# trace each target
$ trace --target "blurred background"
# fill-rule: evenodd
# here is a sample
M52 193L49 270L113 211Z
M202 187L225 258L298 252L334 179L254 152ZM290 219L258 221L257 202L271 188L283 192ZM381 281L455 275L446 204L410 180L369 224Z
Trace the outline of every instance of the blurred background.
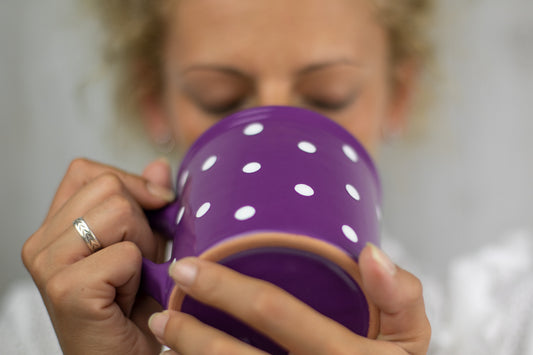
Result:
M405 141L397 140L387 143L379 162L385 193L384 213L387 232L403 244L413 259L427 271L444 278L450 259L505 237L506 233L522 229L533 231L533 109L533 2L529 0L439 0L433 33L437 46L438 72L432 83L433 97L423 132ZM23 243L41 224L56 189L70 161L75 157L83 156L137 172L157 154L143 143L129 142L113 125L107 81L99 73L98 30L95 24L81 16L72 0L1 0L0 9L0 298L12 282L30 278L20 260L20 250Z

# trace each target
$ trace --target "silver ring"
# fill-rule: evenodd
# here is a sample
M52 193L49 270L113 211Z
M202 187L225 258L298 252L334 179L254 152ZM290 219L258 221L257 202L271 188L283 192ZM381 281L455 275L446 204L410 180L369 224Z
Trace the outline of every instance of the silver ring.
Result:
M94 234L89 228L87 224L83 218L77 218L73 223L74 227L80 236L86 244L92 253L94 253L103 247Z

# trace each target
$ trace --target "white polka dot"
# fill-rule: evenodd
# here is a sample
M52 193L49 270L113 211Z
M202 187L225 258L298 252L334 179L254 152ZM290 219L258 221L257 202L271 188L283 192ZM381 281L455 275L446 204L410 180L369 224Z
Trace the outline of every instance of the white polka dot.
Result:
M303 151L307 153L313 154L314 153L318 150L317 149L315 145L311 143L306 141L301 141L303 142L298 143L298 148Z
M303 196L309 197L314 195L314 190L309 186L305 184L299 184L294 187L294 188L297 193Z
M212 205L208 202L206 202L199 208L196 214L196 217L199 218L203 217L209 210L211 206Z
M358 191L357 191L355 187L349 184L346 185L346 190L350 196L354 199L358 201L360 200L360 195Z
M347 225L343 225L342 227L342 231L346 238L355 243L359 242L358 241L358 237L356 233L351 227Z
M344 153L351 161L356 162L358 161L358 156L356 152L351 146L347 145L343 145L343 147L342 148Z
M213 167L217 160L217 156L211 156L207 159L206 159L202 166L202 171L206 171Z
M242 171L246 173L254 173L260 170L261 168L261 164L257 162L252 162L247 164L243 167Z
M176 220L176 221L177 226L181 221L183 217L185 210L185 206L182 206L178 212L178 214Z
M254 216L256 212L255 208L251 206L243 206L236 211L234 216L237 220L242 221L248 220Z
M264 126L260 123L252 123L245 128L243 132L245 135L250 136L256 135L262 132L264 128Z
M180 184L179 182L180 188L183 188L185 185L189 176L189 172L187 169L182 175L180 179Z

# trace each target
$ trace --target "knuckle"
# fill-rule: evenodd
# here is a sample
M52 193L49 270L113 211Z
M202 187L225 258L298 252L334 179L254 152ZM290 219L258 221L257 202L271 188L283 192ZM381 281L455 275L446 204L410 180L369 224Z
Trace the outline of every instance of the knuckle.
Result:
M198 272L196 279L191 287L195 293L199 293L206 296L206 302L212 302L216 300L219 296L220 292L223 292L223 281L219 273L215 272L213 268L208 265L204 264L203 266L199 267Z
M188 328L192 320L191 320L190 316L184 313L176 314L171 316L167 325L165 329L166 337L171 339L175 339L171 335L181 333L183 330Z
M142 254L140 250L135 243L128 241L124 241L122 242L115 245L115 246L120 254L124 259L125 260L131 261L131 263L136 264L140 264L142 261Z
M218 299L220 294L223 290L220 279L216 277L209 275L201 270L200 269L199 274L194 282L191 286L191 290L196 293L200 294L205 295L205 301L208 303L216 302Z
M91 163L88 159L80 157L76 158L71 161L67 170L67 175L77 171L84 170L86 170L91 164Z
M29 270L31 270L35 258L39 251L39 247L41 246L42 242L39 241L43 239L43 235L45 232L46 228L44 224L25 241L21 249L21 258L25 267Z
M255 293L253 300L250 304L250 312L249 316L254 319L260 320L265 318L283 316L283 306L280 302L281 297L276 297L277 289L273 286L266 283L261 282Z
M409 303L415 303L422 299L423 291L423 287L422 282L418 278L413 276L410 287L406 289L407 291L406 298L406 302Z
M49 254L47 249L46 249L39 251L31 261L30 260L31 266L31 270L32 274L36 273L39 269L40 270L46 269L48 262L49 258L48 254Z
M328 344L324 344L324 354L333 355L353 355L353 349L346 348L346 346L342 343L341 343L334 341L330 341L326 343Z
M82 157L74 159L70 162L70 163L67 169L65 176L77 177L81 179L82 179L86 176L88 171L91 169L94 164L93 162L86 158L80 158Z
M27 239L23 245L21 251L21 258L23 263L26 268L26 269L30 270L32 265L33 258L32 257L35 253L34 249L35 249L34 243L35 234L34 234Z
M108 200L109 208L113 213L117 215L116 218L124 219L128 220L136 213L136 209L130 200L124 195L119 193L114 193Z
M206 342L204 346L200 351L200 355L220 355L229 354L233 352L228 341L222 336L217 336L211 338Z
M119 228L119 232L123 239L130 235L134 229L139 227L139 221L141 220L139 217L139 213L136 207L125 195L119 194L114 194L107 201L109 210L112 211L113 219L117 221L121 221Z
M122 193L124 191L124 187L122 182L120 178L115 174L111 172L105 172L97 177L97 181L98 185L110 194L118 193Z
M48 270L50 267L49 263L50 259L49 249L44 249L39 252L29 261L30 265L28 269L32 276L36 281L42 279L45 270Z
M71 293L70 287L70 283L66 281L62 275L62 273L58 273L51 277L46 284L44 288L47 299L55 306L65 304L65 300L68 298Z

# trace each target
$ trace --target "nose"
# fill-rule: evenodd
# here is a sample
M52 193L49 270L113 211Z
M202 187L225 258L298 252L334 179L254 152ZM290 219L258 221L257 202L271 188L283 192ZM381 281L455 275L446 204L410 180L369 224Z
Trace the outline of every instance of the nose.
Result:
M273 81L266 82L259 86L257 90L256 105L261 106L268 106L272 105L281 106L295 106L297 102L290 83L282 80L271 80Z

